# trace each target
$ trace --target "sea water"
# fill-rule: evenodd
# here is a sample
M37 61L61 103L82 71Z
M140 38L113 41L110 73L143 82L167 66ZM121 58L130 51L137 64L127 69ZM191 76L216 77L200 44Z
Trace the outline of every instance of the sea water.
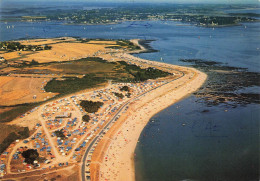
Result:
M171 106L154 116L142 132L138 145L135 152L136 180L149 181L154 181L158 180L167 181L193 180L206 181L241 181L258 180L259 176L259 105L247 105L246 107L240 106L234 109L228 109L224 106L205 107L204 103L200 103L196 102L197 98L192 96ZM207 112L203 111L207 108Z

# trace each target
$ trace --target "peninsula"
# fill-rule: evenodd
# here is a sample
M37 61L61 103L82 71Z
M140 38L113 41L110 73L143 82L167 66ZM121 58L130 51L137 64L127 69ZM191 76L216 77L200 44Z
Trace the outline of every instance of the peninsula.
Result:
M134 151L141 132L152 116L200 88L207 78L207 75L193 68L179 66L137 58L130 54L143 52L147 50L136 40L101 40L79 39L67 37L62 38L23 40L10 49L9 42L4 43L5 49L2 53L0 90L2 102L1 108L2 124L10 129L15 127L24 128L24 132L13 130L13 134L2 141L2 145L6 146L0 155L1 167L1 180L29 180L33 179L78 180L134 180ZM15 118L9 115L14 112ZM31 46L38 49L32 50ZM23 45L24 50L19 49Z

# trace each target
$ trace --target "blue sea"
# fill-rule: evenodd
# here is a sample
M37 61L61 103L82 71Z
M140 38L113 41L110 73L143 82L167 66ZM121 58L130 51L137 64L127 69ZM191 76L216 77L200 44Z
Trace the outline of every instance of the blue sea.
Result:
M198 100L196 96L192 95L171 106L154 116L143 130L136 149L135 166L137 181L179 181L183 180L198 181L244 181L259 180L259 127L260 113L258 104L241 105L234 108L228 108L224 105L219 105L208 107L206 103ZM251 71L260 72L260 23L244 23L240 26L217 28L210 28L198 27L178 22L164 21L124 22L120 24L112 25L65 25L61 22L2 22L0 24L0 40L3 41L30 38L45 38L67 36L72 36L85 38L130 39L138 38L149 40L155 40L150 45L159 52L138 54L134 56L157 61L163 60L168 63L182 65L189 65L180 61L180 59L201 59L221 62L226 65L245 68ZM259 93L259 87L252 87L248 90ZM4 16L3 9L0 16ZM8 30L7 26L13 27Z

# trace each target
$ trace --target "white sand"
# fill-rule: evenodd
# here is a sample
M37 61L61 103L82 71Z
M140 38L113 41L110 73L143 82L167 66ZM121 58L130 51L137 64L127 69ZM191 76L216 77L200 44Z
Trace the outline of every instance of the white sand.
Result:
M131 181L135 180L134 159L134 151L136 147L139 137L143 129L149 121L152 116L157 113L173 104L200 88L207 78L207 75L195 69L191 68L176 66L157 62L153 62L146 60L139 59L127 54L120 54L121 58L125 58L132 59L131 63L132 62L138 62L141 64L148 64L156 66L165 66L173 68L179 71L185 72L185 75L182 77L147 94L139 100L134 102L130 107L132 111L122 125L108 140L110 143L108 149L101 151L105 152L103 160L100 164L100 170L96 171L99 175L97 180L124 181Z

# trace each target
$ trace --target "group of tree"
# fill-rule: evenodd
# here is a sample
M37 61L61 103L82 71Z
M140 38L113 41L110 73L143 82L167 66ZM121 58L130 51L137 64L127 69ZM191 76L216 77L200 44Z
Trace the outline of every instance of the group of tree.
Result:
M33 58L32 61L31 60L30 65L39 65L39 62L34 60Z
M18 139L24 139L29 137L29 129L28 127L24 127L24 129L22 131L14 132L9 133L9 134L3 141L0 145L0 154L3 153L6 148L13 142Z
M133 80L133 81L138 82L147 81L145 80L151 79L155 79L161 77L165 77L171 74L169 73L164 71L151 67L144 69L143 69L136 65L132 65L128 64L127 63L123 61L119 61L120 64L123 65L124 65L124 69L134 77Z
M25 162L28 164L30 164L34 165L34 161L38 159L39 159L39 152L38 154L37 149L29 149L27 150L22 152L22 156L25 158Z
M126 95L127 98L130 98L131 97L131 93L129 91Z
M112 8L105 8L101 10L96 9L90 10L84 10L68 12L59 12L55 14L46 17L51 20L58 20L67 21L71 23L84 24L99 24L116 23L124 21L135 21L146 20L144 21L153 20L171 20L184 22L188 23L197 24L202 23L206 25L211 23L212 19L217 25L225 25L236 24L241 21L257 21L256 17L260 16L256 13L235 13L231 14L227 13L223 13L223 9L231 7L215 6L201 6L187 5L183 6L164 4L165 5L155 6L151 5L147 6L132 6ZM143 26L149 29L150 25L146 26L142 24L136 23L138 27L139 26ZM129 46L138 49L138 47L129 43Z
M90 113L94 113L98 111L101 106L103 106L104 103L102 102L97 101L97 102L90 101L86 100L84 100L80 102L80 106L87 112Z
M83 121L88 123L90 119L90 116L86 114L86 116L85 114L82 118Z
M127 86L124 86L120 88L121 91L125 91L129 92L130 90L131 89Z
M59 80L53 79L47 83L47 85L43 88L48 92L55 92L63 94L71 93L79 91L84 89L91 88L98 85L98 84L106 82L106 80L102 77L98 77L94 75L90 74L84 74L86 75L82 78L72 77L66 77L66 79L64 80Z
M65 137L65 136L62 129L60 130L56 130L55 133L56 136L61 138L64 139Z
M124 98L124 95L121 93L114 92L114 95L119 98L122 99Z
M4 50L11 51L21 51L19 50L30 51L34 50L36 51L45 50L49 50L53 47L46 45L43 46L39 45L23 45L19 42L9 41L3 41L5 42L0 42L0 48Z
M126 47L130 50L140 50L141 49L140 46L136 45L132 42L128 40L119 40L121 41L117 41L117 45L121 46L122 47Z

